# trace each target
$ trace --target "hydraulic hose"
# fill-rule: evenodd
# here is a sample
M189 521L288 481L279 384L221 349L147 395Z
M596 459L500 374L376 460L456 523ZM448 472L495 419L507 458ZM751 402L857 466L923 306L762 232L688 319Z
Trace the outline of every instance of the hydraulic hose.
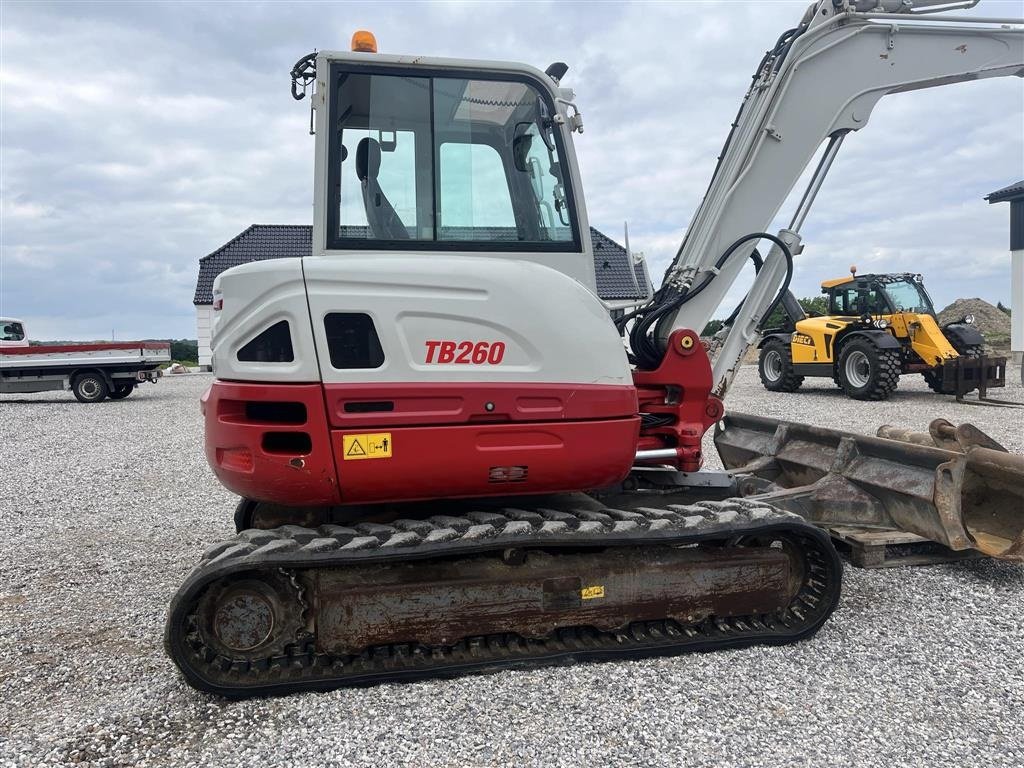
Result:
M659 347L656 337L650 334L651 328L701 293L711 282L716 275L710 274L695 287L670 299L665 298L664 288L658 293L652 303L633 312L619 320L623 327L628 318L639 317L630 332L630 345L638 365L643 368L654 369L660 362L663 352ZM786 274L780 291L769 306L764 317L770 316L781 301L791 282L793 271L792 253L786 243L776 236L765 232L747 234L733 242L722 254L715 263L714 268L719 271L739 247L752 240L766 239L779 246L786 260Z

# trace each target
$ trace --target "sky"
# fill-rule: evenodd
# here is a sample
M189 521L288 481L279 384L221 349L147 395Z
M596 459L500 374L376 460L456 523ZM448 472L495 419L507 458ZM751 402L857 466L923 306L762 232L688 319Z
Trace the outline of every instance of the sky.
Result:
M627 220L632 248L645 252L657 282L675 252L707 184L726 133L759 58L782 31L797 24L807 3L781 0L655 3L544 2L445 3L31 2L0 2L0 314L25 319L31 339L195 338L193 295L199 260L253 223L308 224L312 221L313 138L308 135L308 103L291 100L288 73L295 60L313 49L346 49L353 30L372 29L385 52L520 61L542 68L556 60L570 65L562 84L575 89L586 132L575 137L591 224L619 240ZM1024 80L1003 78L886 97L875 109L868 127L849 136L803 230L807 250L797 258L794 293L815 296L821 280L845 275L853 263L863 272L921 271L938 306L969 295L1009 304L1008 205L987 205L984 195L1024 177ZM974 15L1024 16L1022 0L984 0ZM725 299L731 310L742 286Z

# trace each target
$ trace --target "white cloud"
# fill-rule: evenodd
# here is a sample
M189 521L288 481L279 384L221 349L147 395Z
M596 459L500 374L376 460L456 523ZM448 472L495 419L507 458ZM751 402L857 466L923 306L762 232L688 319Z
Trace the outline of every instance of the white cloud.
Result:
M702 195L752 69L780 31L797 23L807 3L795 2L569 3L314 4L6 3L0 39L3 126L0 291L5 311L35 319L35 335L101 337L114 325L144 335L193 336L191 297L198 260L252 223L310 223L312 216L312 139L307 135L308 102L296 103L289 96L287 72L299 56L315 48L345 48L354 29L373 29L384 52L525 61L541 68L558 59L571 65L565 84L574 88L587 125L577 142L591 223L618 240L627 219L633 248L646 252L658 281ZM1024 91L1019 80L1002 79L889 97L880 103L867 129L849 137L806 225L807 251L799 258L795 287L800 295L814 295L820 280L845 273L849 264L924 271L939 304L966 292L1006 302L1006 210L979 198L1024 175ZM1020 3L986 0L976 12L992 16L1020 14ZM739 287L725 301L737 301Z

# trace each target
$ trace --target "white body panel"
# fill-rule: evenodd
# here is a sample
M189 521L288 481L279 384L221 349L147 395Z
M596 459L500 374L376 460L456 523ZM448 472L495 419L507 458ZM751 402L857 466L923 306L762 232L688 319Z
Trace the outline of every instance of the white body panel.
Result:
M213 310L211 305L195 305L196 317L198 360L199 366L204 369L209 368L212 364L211 337L211 326Z
M602 303L586 288L560 271L528 262L478 255L422 255L382 254L374 256L316 257L306 260L305 271L312 319L318 347L326 350L323 316L332 311L365 312L373 318L386 358L381 368L334 370L326 353L320 355L324 382L416 382L425 384L458 381L585 383L630 385L632 381L623 345ZM427 363L427 340L502 342L507 346L501 364L494 365Z
M225 295L224 308L213 316L213 356L215 372L220 379L297 382L322 380L326 383L358 383L527 382L631 385L632 379L624 347L601 301L582 285L561 272L534 263L477 255L446 255L390 253L275 260L248 264L225 271L214 284ZM364 312L373 319L386 359L381 367L337 370L331 366L323 320L331 312ZM500 364L427 364L427 340L503 342L507 348ZM237 351L256 335L283 318L289 321L295 360L291 363L257 363L237 361Z
M219 378L273 382L316 382L320 380L312 334L310 330L308 306L302 272L302 259L286 258L244 264L225 271L214 281L214 292L223 291L224 299L223 309L214 312L211 325L213 370ZM241 362L237 357L238 350L269 327L282 320L289 322L294 356L292 363Z

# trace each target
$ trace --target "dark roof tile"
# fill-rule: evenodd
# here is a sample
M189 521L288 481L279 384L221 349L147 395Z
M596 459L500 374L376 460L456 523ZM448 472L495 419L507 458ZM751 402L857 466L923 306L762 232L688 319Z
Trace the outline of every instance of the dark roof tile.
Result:
M200 260L200 267L193 304L212 304L212 291L214 279L226 269L249 262L277 258L309 256L311 252L311 227L303 225L252 225L224 245Z
M995 203L999 202L1024 198L1024 180L1022 180L987 195L984 199L991 203Z

